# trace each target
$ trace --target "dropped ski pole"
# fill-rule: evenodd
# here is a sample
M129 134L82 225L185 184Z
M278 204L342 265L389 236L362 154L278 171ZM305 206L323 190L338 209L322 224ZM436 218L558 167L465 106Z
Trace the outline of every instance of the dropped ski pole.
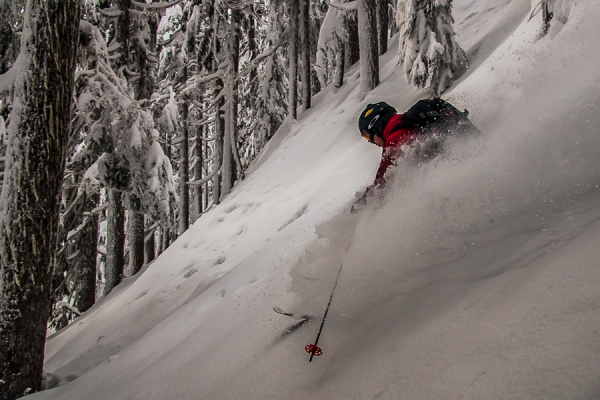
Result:
M342 270L343 264L340 264L340 266L327 306L316 338L314 344L310 344L305 347L306 352L310 354L309 362L312 362L313 357L322 355L323 353L320 347L317 345L328 313L337 284Z

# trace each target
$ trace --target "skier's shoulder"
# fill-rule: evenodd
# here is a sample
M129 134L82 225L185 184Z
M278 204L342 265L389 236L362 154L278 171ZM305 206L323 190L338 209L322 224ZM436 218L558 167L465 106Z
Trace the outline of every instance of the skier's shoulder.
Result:
M403 114L395 114L390 120L384 132L385 143L384 147L395 147L402 144L406 141L413 135L416 133L414 128L403 123Z

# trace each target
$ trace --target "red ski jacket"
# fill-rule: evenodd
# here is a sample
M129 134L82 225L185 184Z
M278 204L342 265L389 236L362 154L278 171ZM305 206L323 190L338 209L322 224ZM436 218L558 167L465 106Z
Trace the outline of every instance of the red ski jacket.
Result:
M401 146L408 144L417 136L417 130L410 128L404 128L394 131L393 131L396 126L401 123L403 114L395 114L390 120L386 126L383 133L384 142L381 162L376 174L374 184L370 186L367 190L368 193L377 188L382 188L386 185L385 174L386 172L391 165L395 165L397 159L402 156Z

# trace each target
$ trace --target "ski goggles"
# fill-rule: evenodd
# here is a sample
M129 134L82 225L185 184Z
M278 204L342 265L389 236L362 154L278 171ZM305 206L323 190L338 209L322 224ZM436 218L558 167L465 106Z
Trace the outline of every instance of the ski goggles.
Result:
M374 135L370 133L366 130L364 130L361 132L361 136L366 139L371 143L373 143L374 137Z

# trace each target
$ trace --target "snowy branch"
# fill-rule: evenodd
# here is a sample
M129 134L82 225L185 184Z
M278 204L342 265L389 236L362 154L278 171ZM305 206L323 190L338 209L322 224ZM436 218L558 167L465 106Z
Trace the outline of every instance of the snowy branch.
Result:
M55 310L59 310L60 309L65 308L74 313L78 315L81 315L81 312L75 307L64 301L58 301L55 305Z
M355 0L348 3L336 3L327 1L327 4L331 7L333 7L344 11L348 11L357 10L357 0Z
M178 97L184 96L189 94L193 90L197 88L201 85L217 79L223 79L223 75L219 72L217 72L212 74L201 77L196 77L188 79L186 88L179 92Z
M133 0L131 3L133 6L144 9L145 10L152 9L156 10L157 9L164 9L178 4L182 2L184 0L178 0L171 2L167 2L149 3L151 4L145 3L141 3Z
M215 117L213 115L212 117L201 120L194 123L194 126L202 126L210 124L214 122L215 121ZM202 138L202 140L207 141L213 140L214 138L214 137L212 138L207 138L209 139Z
M259 64L264 59L269 57L280 47L287 41L287 36L289 33L289 28L284 31L280 37L280 40L269 49L260 55L255 58L244 66L243 70L238 74L238 78L247 74Z
M193 181L189 181L187 182L188 186L190 186L194 187L199 186L207 182L215 176L219 171L219 169L215 169L207 176L202 179Z
M90 214L94 214L99 213L103 211L109 207L110 203L107 202L93 209L90 213Z
M107 9L97 8L98 12L104 16L109 17L116 17L120 16L122 12L121 11L117 6L115 6Z

